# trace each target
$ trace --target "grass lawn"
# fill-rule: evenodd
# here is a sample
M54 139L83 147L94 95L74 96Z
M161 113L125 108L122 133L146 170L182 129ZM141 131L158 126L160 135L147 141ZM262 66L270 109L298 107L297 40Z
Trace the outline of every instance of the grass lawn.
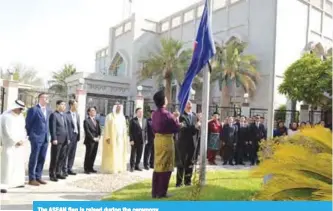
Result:
M249 171L247 170L232 171L224 170L217 171L209 171L207 174L207 182L200 195L200 200L232 201L233 200L238 201L251 200L253 195L260 189L262 182L262 178L253 178L249 177ZM151 196L151 180L147 180L142 182L130 185L111 194L103 198L102 200L127 201L153 200ZM168 192L173 196L162 200L189 200L193 186L189 187L175 188L175 177L172 177Z

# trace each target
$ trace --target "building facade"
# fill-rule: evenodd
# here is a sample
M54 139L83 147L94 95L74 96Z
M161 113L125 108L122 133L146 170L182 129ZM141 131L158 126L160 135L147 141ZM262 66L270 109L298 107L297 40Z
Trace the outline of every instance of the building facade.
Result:
M287 99L278 93L277 88L282 81L283 73L291 63L298 59L305 50L317 48L324 52L332 47L333 27L332 15L333 11L332 0L213 0L213 31L215 41L221 43L236 38L249 44L245 52L255 55L258 61L258 70L261 76L255 95L249 97L250 107L267 109L269 105L273 103L275 108L282 104L286 104ZM184 42L184 48L192 48L202 12L204 2L202 1L175 13L157 22L142 19L138 14L134 14L128 19L111 28L109 32L109 43L96 53L95 64L95 73L79 73L68 79L70 93L76 93L79 86L86 92L86 103L94 97L113 101L119 99L134 101L137 91L137 86L143 86L142 93L146 101L151 101L153 94L159 87L153 78L139 83L138 75L142 66L139 60L158 50L161 38L172 38ZM211 104L220 103L221 93L216 83L211 85ZM235 89L233 102L238 103L243 102L244 91ZM175 81L174 88L174 99L179 88ZM196 90L196 99L201 99L201 90ZM104 105L103 110L110 112Z

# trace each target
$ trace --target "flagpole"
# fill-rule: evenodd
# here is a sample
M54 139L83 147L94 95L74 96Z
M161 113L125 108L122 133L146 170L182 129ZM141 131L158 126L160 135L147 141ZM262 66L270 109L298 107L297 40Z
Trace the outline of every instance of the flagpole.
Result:
M206 166L207 148L208 126L209 107L210 80L210 71L208 67L208 65L206 65L204 72L203 90L202 95L202 122L201 127L200 148L200 175L199 179L200 183L201 186L205 185L206 179ZM207 20L211 22L212 14L212 0L207 0L207 9L209 20Z

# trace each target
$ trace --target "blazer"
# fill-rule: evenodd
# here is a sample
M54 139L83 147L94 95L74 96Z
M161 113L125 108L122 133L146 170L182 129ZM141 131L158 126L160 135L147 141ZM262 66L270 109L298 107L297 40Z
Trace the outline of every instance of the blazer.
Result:
M52 111L51 109L47 107L46 110L46 117L45 117L39 104L28 110L26 118L26 127L27 135L29 136L29 140L32 142L42 142L47 141L46 138L48 134L49 130L49 118Z
M153 133L152 123L152 119L150 118L148 119L147 120L147 134L148 138L147 139L148 143L153 144L155 136L154 131Z
M129 126L130 141L134 141L135 144L144 144L147 140L148 142L148 135L147 130L148 132L147 125L147 121L144 117L142 120L142 129L139 123L139 121L137 117L135 117L130 121Z
M50 115L49 122L49 127L51 138L51 143L53 140L57 140L59 144L60 143L63 143L69 140L69 133L66 116L65 117L65 113L61 114L60 112L56 111Z
M223 142L227 145L230 146L237 143L238 141L238 129L236 125L233 125L225 124L222 129L222 138L221 136L222 142Z
M255 144L259 143L262 139L266 139L266 131L264 125L260 123L258 128L256 125L256 123L252 123L250 126L249 131L250 133L249 138L250 136L250 141L251 141Z
M72 115L70 111L67 111L66 113L66 117L69 133L69 138L72 142L71 138L72 140L74 136L78 136L76 137L76 141L80 141L80 118L77 112L76 114L76 118L77 122L74 122L73 119ZM76 123L78 132L77 134L74 133L75 125Z
M84 144L95 143L94 138L101 136L101 130L99 121L95 119L96 123L96 127L94 124L91 118L89 117L84 120L84 129L85 135Z

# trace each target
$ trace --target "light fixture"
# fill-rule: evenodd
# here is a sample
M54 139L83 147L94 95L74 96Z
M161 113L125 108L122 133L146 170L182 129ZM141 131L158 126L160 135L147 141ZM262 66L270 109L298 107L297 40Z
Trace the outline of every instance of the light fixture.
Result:
M192 94L190 95L195 95L196 93L196 91L195 90L191 88L190 93Z
M85 79L81 78L78 80L80 85L83 85L84 84L84 80Z
M142 91L143 89L144 88L140 85L138 86L137 87L137 91Z

